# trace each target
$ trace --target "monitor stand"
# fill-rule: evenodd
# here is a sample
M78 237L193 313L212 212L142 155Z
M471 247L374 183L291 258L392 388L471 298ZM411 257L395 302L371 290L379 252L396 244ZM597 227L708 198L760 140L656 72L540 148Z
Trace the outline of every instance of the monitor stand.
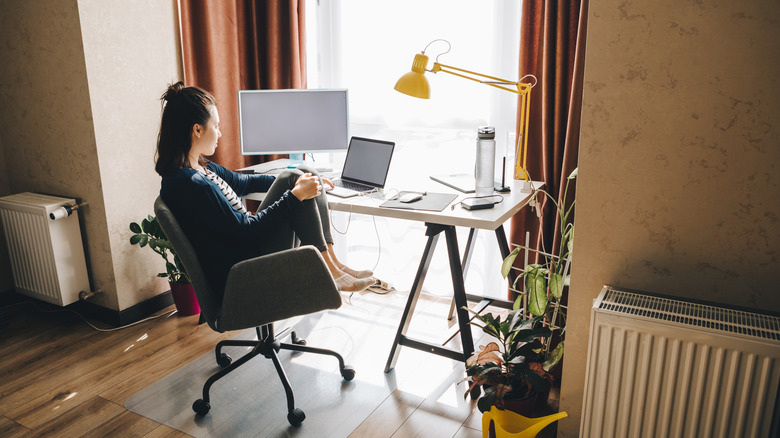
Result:
M312 162L307 163L303 161L294 166L292 164L292 160L283 158L254 165L238 169L237 170L238 172L250 174L269 174L273 175L278 174L284 170L296 168L301 165L306 164L313 168L321 174L325 174L333 172L332 165L325 163L321 164Z
M299 166L304 164L305 154L303 153L297 153L293 154L289 154L290 160L289 165L288 163L287 168L292 169L299 167Z

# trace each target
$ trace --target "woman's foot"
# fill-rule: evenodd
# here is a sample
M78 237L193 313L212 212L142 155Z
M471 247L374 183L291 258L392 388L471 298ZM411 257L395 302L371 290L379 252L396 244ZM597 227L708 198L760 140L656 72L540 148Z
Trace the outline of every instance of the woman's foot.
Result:
M348 274L345 274L335 279L336 284L339 291L346 292L360 292L366 289L375 283L373 278L362 278L358 279Z
M373 272L369 270L365 270L357 271L345 265L339 261L337 257L332 243L328 243L327 248L326 254L324 253L323 255L328 257L332 265L336 266L338 270L351 276L358 279L368 278L373 276ZM334 279L336 276L334 274Z
M373 276L373 272L369 270L363 270L357 271L349 267L342 265L339 269L345 273L350 275L358 279L368 278Z

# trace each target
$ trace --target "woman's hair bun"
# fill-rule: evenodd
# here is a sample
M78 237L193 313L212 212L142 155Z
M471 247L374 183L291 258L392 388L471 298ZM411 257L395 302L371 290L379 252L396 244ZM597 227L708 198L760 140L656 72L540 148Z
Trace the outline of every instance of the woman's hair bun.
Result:
M171 84L163 95L162 99L169 102L174 98L180 95L182 90L185 88L183 81L178 81L177 83Z

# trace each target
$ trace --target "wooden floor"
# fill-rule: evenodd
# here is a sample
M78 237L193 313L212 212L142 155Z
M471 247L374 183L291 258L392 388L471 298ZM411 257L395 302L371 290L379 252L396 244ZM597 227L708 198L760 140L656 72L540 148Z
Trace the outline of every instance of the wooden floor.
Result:
M60 437L64 436L113 437L179 437L188 435L124 409L125 401L133 394L213 349L217 341L236 336L238 332L218 334L205 325L197 325L198 316L158 318L116 331L102 332L94 329L77 316L68 312L47 313L28 304L17 304L4 310L9 323L0 329L0 437ZM405 348L397 367L398 388L352 433L351 437L481 437L480 414L472 400L464 400L463 366L447 359ZM338 311L370 321L377 314L397 320L406 298L402 292L385 295L352 295ZM449 300L423 296L413 319L413 329L428 334L447 331L446 316ZM383 340L372 350L356 352L364 360L386 361L390 346ZM383 324L390 340L398 324ZM554 436L555 427L551 424L541 436Z

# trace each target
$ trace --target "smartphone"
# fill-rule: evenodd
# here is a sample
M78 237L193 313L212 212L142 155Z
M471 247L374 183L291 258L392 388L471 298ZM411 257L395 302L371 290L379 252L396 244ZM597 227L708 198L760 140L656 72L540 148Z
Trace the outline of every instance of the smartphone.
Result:
M468 198L461 201L461 206L465 209L469 210L473 210L486 209L493 208L495 204L492 200L488 199L480 198Z

